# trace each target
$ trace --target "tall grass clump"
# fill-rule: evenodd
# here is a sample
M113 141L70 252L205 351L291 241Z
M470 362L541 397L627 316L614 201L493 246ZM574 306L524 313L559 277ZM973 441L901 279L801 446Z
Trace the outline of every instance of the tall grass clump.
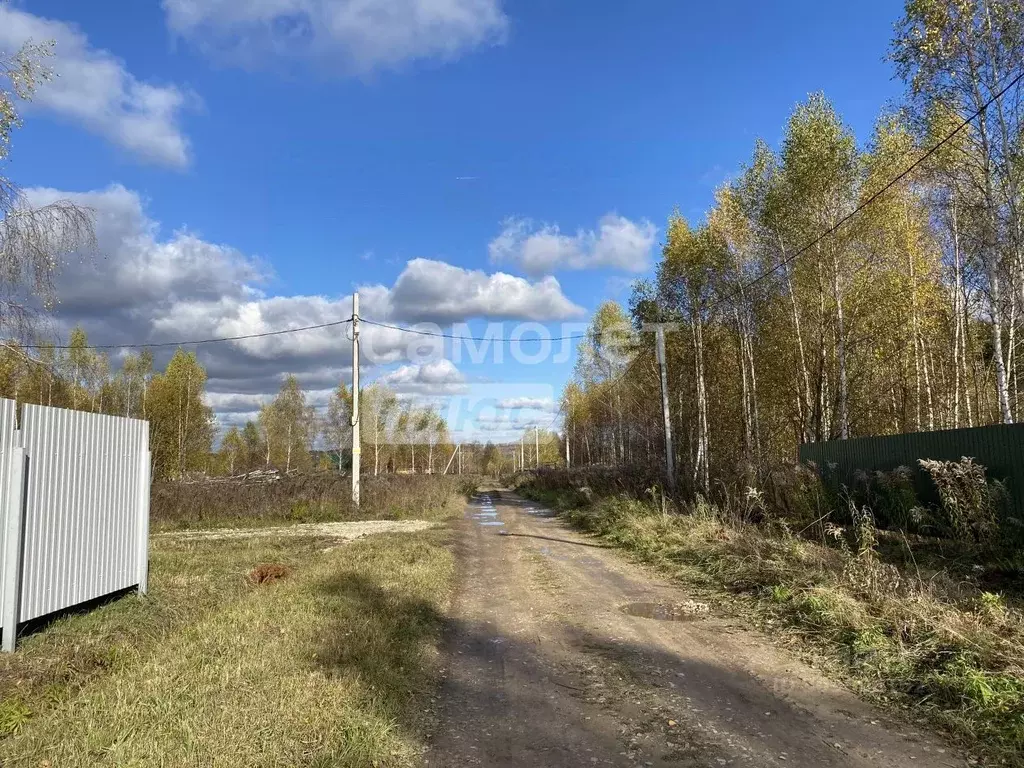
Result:
M874 511L880 527L888 529L912 531L918 528L924 516L924 510L918 499L914 483L913 471L908 466L900 466L891 471L876 471L870 474L866 491L866 502Z
M935 519L941 534L965 544L987 548L991 547L999 535L1002 527L1009 522L1008 507L1008 496L1004 483L987 479L985 467L965 456L959 461L920 460L919 464L928 473L938 492L940 502Z

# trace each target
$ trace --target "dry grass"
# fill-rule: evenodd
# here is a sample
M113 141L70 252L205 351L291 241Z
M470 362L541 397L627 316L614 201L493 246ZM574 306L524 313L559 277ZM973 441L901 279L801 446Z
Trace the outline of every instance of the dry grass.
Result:
M423 701L438 675L436 645L455 569L443 529L413 534L382 535L339 546L317 539L184 541L165 537L154 542L150 597L126 596L89 613L68 617L24 639L17 654L0 659L0 725L7 737L0 742L0 764L7 766L252 766L405 766L416 762L424 725ZM246 577L263 563L289 571L288 577L255 585Z
M154 484L151 502L152 530L162 530L279 525L283 523L307 523L364 520L439 519L445 515L447 502L455 495L465 496L475 490L477 480L468 476L388 475L363 480L361 505L358 509L351 504L351 479L330 472L303 475L285 476L276 482L231 481L183 483L163 482Z
M855 533L836 529L831 541L816 543L792 535L785 526L769 521L759 525L728 522L710 505L697 505L687 514L666 514L648 504L621 498L581 505L578 495L547 492L540 494L545 502L562 509L568 521L613 543L680 580L712 590L725 588L740 599L734 604L777 633L781 628L805 647L827 655L834 669L863 693L890 704L913 706L915 715L924 713L970 747L982 750L1001 764L1024 766L1024 621L1017 605L966 580L953 578L941 571L921 573L881 562L872 547L863 544L859 552Z

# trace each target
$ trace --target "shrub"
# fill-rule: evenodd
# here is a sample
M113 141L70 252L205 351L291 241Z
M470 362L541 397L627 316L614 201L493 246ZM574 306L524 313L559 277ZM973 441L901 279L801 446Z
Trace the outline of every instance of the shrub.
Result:
M874 512L879 527L887 529L914 531L922 519L923 509L918 500L914 485L913 471L908 466L900 466L890 472L876 471L870 475L866 502Z
M835 493L827 487L817 467L812 464L783 464L773 468L768 472L765 483L764 496L760 502L770 511L770 515L779 518L799 527L807 526L829 516L837 507L837 498Z
M986 477L985 467L964 456L960 461L919 460L919 464L927 471L935 485L940 499L937 520L941 533L960 542L971 546L978 545L988 547L994 542L999 532L999 521L1006 517L1007 495L1004 485L997 481L989 481Z

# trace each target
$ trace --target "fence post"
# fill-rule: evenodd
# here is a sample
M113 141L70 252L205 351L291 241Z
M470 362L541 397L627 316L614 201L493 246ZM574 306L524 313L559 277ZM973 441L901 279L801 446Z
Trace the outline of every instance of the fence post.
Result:
M26 463L25 449L20 444L22 434L16 430L12 450L5 467L0 467L0 471L9 472L8 494L4 502L5 549L2 579L2 612L0 616L3 625L2 652L13 652L15 648L19 617L23 548L23 532L25 511Z
M138 594L145 595L148 591L148 550L151 484L151 454L149 450L142 450L139 457L138 518L137 561L138 565Z

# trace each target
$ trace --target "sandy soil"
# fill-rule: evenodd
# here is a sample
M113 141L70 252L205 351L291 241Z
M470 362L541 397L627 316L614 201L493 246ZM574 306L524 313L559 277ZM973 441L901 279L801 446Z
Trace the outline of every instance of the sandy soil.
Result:
M427 766L660 766L717 768L721 766L964 766L968 762L938 738L894 721L772 644L763 636L721 616L678 586L655 578L596 541L570 531L549 512L504 492L489 492L471 503L460 525L461 582L447 649L449 668L438 702L438 730L424 759ZM645 618L652 613L671 620Z
M397 532L416 532L432 527L436 524L430 521L412 520L390 521L377 521L340 522L309 524L300 524L288 526L248 529L223 529L167 532L154 535L158 537L171 537L183 540L217 540L262 537L300 537L333 538L341 540L352 540L374 534Z

